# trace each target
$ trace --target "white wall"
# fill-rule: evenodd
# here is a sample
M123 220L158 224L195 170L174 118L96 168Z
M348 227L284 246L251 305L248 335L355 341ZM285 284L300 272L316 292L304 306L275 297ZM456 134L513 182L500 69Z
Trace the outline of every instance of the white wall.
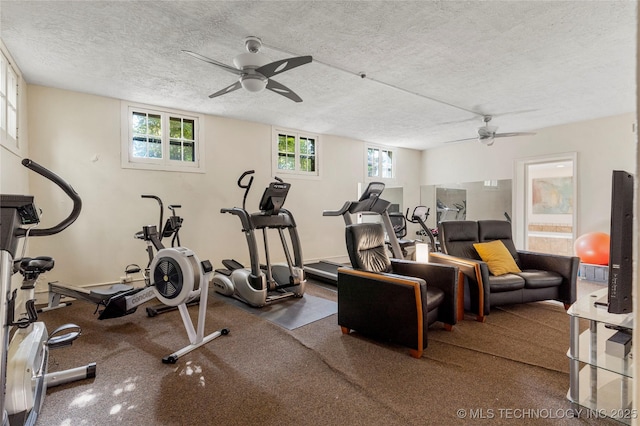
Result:
M552 127L538 130L536 135L513 138L501 138L496 140L493 146L486 146L474 141L423 151L422 156L421 181L422 185L431 185L455 182L469 182L493 179L514 179L515 164L517 160L570 152L577 152L578 162L577 180L578 184L578 223L577 236L589 232L608 232L610 216L611 176L612 169L620 169L634 172L636 168L636 135L633 131L633 124L636 117L634 113Z
M167 203L180 204L185 223L181 233L183 245L190 247L202 258L208 258L217 266L222 258L235 258L244 263L248 259L245 240L236 217L219 213L220 208L240 206L243 192L235 185L241 171L256 169L254 185L247 204L254 211L264 188L271 179L271 126L205 115L207 173L201 174L134 170L120 168L120 100L37 86L29 86L28 95L29 156L68 180L83 198L83 211L77 222L65 232L54 237L31 240L31 253L53 255L57 266L43 281L57 279L79 285L111 281L120 277L125 266L131 263L146 264L145 244L132 236L143 225L157 223L157 208L152 201L139 198L142 193L157 194ZM635 137L631 130L634 115L630 114L540 130L536 136L511 139L498 139L492 148L475 143L453 145L423 152L420 156L411 150L399 150L397 157L397 177L388 187L403 186L403 207L410 208L420 202L420 185L513 178L515 160L561 152L578 151L579 207L579 234L593 230L607 231L609 217L610 173L613 168L635 171ZM345 256L342 219L322 216L322 210L339 208L345 201L356 198L358 183L364 181L364 142L335 136L321 135L323 159L331 161L321 165L322 180L287 178L293 185L285 206L295 214L306 260ZM38 206L45 211L42 227L54 223L68 213L70 204L62 193L38 176L30 176L29 192L36 196ZM27 175L19 165L20 157L3 155L2 182L24 181ZM282 260L281 253L275 251L276 260Z
M194 250L201 259L208 258L217 268L225 257L248 263L247 245L237 217L220 213L220 208L241 206L243 191L235 185L242 171L252 169L256 171L252 190L247 200L248 210L255 211L263 191L271 180L271 126L205 115L206 173L183 173L122 169L120 165L120 100L37 86L30 86L28 119L30 135L30 156L68 181L83 198L83 209L78 221L58 236L31 240L30 253L52 255L56 260L56 266L42 281L59 280L80 286L117 280L128 263L146 264L145 243L132 237L144 225L158 223L158 206L152 201L139 198L144 193L159 195L166 204L182 204L180 212L185 221L181 234L181 244ZM358 183L364 180L364 142L321 134L322 153L321 162L322 178L314 180L282 176L292 184L285 206L293 213L298 226L305 260L344 256L344 224L341 218L321 216L324 209L339 209L345 201L357 198ZM62 192L40 177L31 177L30 191L36 198L38 206L45 211L42 226L54 224L70 211L71 205ZM404 186L404 205L419 203L419 156L416 151L399 149L397 163L398 175L388 186ZM271 235L273 261L284 261L277 236Z

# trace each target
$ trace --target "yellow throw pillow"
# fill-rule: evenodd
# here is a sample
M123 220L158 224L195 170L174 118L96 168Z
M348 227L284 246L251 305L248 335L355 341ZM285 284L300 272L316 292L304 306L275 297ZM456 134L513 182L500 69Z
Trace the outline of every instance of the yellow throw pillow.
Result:
M473 244L474 247L483 261L486 262L491 273L496 276L508 273L517 273L521 272L514 259L509 251L501 240L497 240L485 243L477 243Z

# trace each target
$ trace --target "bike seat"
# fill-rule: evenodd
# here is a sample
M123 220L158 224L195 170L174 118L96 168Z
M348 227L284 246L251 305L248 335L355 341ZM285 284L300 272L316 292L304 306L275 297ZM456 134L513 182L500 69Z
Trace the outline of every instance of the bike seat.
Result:
M40 256L35 258L25 258L21 259L19 268L21 273L25 274L34 273L39 274L53 269L54 265L54 259L50 257L46 256Z

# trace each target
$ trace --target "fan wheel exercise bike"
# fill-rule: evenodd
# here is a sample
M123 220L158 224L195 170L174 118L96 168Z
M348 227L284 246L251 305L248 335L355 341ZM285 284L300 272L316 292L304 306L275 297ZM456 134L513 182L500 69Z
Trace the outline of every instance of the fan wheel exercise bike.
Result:
M184 220L175 213L181 205L169 205L168 209L172 212L170 216L162 227L164 208L162 200L154 195L142 195L141 199L156 199L160 209L158 228L146 226L134 235L135 238L145 241L147 246L148 262L144 269L135 264L128 265L125 269L125 280L119 282L108 284L95 288L86 288L74 286L56 281L49 283L49 293L48 306L41 311L45 311L67 306L70 302L63 302L63 296L96 304L96 311L100 320L121 317L135 313L138 306L156 297L150 286L149 268L155 256L154 249L158 251L165 247L161 241L166 238L170 238L172 247L180 246L179 231ZM158 305L146 308L147 315L151 317L176 309L175 306ZM132 275L141 272L145 287L135 287L129 284L133 279ZM158 234L157 229L162 229L162 233ZM198 300L188 303L192 304Z
M135 312L138 306L151 300L155 297L162 303L161 307L147 308L147 315L152 316L177 308L183 321L190 343L189 345L163 358L161 362L173 364L182 356L218 337L229 333L229 329L224 328L206 336L204 334L209 285L213 271L213 267L209 260L200 261L194 252L187 248L174 245L180 244L179 235L182 219L174 213L180 205L170 205L172 214L165 224L162 233L158 234L158 228L154 225L143 226L143 230L135 234L136 238L144 240L147 244L149 263L145 269L145 287L120 294L110 298L101 314L105 318L125 315ZM198 313L197 328L193 325L187 306L198 303ZM163 204L159 197L152 195L142 195L142 198L156 199L160 207L160 226L163 218ZM165 247L162 242L162 237L171 237L172 247Z
M21 164L57 184L73 201L73 208L70 214L56 225L45 229L34 229L40 222L38 210L35 206L33 195L1 195L0 208L2 228L0 234L1 257L0 264L0 317L3 323L0 329L0 341L2 345L1 375L3 393L0 402L4 425L28 424L33 425L36 421L45 398L47 388L96 376L96 363L58 372L48 373L48 363L49 349L71 345L81 334L81 328L74 324L66 324L56 329L49 335L43 322L38 321L38 313L35 307L35 285L39 275L54 268L54 259L46 256L32 258L24 257L28 237L50 236L63 231L77 219L81 210L81 201L74 189L56 175L31 160L25 159ZM18 271L23 277L19 292L26 297L24 311L15 319L18 289L11 292L11 276ZM15 260L19 239L23 239L22 257ZM9 336L13 328L15 330L9 343Z
M291 212L282 208L291 185L276 177L276 182L271 182L264 192L259 205L260 212L250 213L246 211L246 199L254 179L254 170L244 171L237 182L238 186L245 190L243 199L242 208L221 209L221 213L229 213L239 218L248 244L251 268L247 269L236 260L223 260L224 269L216 269L213 279L214 291L227 296L232 296L254 307L260 307L285 298L294 297L303 297L306 281L304 274L302 253L295 221ZM287 263L286 265L271 265L267 232L270 228L278 231ZM255 235L255 230L262 230L266 265L260 265L258 247ZM284 230L288 230L293 252L292 258ZM242 182L249 175L248 183Z

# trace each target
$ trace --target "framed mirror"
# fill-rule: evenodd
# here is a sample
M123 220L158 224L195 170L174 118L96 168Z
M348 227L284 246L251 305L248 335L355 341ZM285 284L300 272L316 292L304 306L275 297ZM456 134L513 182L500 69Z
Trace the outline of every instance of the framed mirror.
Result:
M476 220L489 219L504 220L511 217L512 211L512 179L494 180L449 184L421 186L420 198L422 204L430 208L430 214L426 222L429 227L436 227L439 221L448 220Z

